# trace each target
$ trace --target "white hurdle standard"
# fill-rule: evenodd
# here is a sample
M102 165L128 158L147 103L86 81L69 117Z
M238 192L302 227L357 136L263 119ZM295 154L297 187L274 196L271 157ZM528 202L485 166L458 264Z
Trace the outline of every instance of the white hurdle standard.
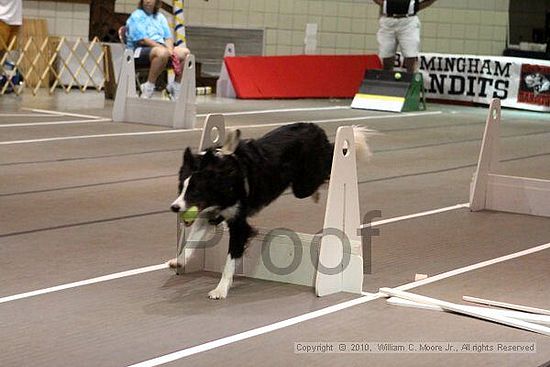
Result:
M224 60L226 57L232 57L236 56L235 44L231 43L228 43L225 48L224 55L224 59L222 62L222 66L220 71L220 75L217 81L216 88L216 96L219 97L232 98L236 98L236 94Z
M291 233L276 229L272 230L258 229L258 235L251 240L240 264L237 264L237 275L261 279L314 287L318 296L322 296L344 291L358 294L362 293L363 273L363 263L361 239L359 234L360 222L356 158L353 127L340 127L337 132L324 224L324 235L319 234ZM221 239L203 248L190 249L186 247L187 227L181 223L178 215L178 235L177 258L179 266L175 272L179 274L202 270L220 272L224 265L227 255L229 235L228 231L224 229ZM203 150L209 147L222 145L225 138L224 116L217 114L207 115L199 149Z
M470 207L471 211L492 210L550 217L550 180L502 175L496 173L499 165L500 125L501 117L500 99L493 99L490 105L477 168L472 181L470 193Z
M130 50L125 50L122 62L113 110L113 121L134 122L166 126L179 129L187 129L194 128L196 115L196 106L195 102L196 98L195 60L193 55L189 55L185 62L182 81L182 88L181 93L178 99L174 101L155 99L142 99L138 97L135 88L136 82L133 52Z

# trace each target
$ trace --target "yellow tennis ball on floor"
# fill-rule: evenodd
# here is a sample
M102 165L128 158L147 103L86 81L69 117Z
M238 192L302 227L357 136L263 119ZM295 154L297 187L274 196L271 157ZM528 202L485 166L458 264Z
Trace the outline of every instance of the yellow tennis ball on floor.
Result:
M199 210L197 206L192 206L185 211L180 213L180 219L187 225L189 225L193 223L197 217L199 212Z
M400 72L396 72L394 75L394 78L397 80L401 79L402 75Z

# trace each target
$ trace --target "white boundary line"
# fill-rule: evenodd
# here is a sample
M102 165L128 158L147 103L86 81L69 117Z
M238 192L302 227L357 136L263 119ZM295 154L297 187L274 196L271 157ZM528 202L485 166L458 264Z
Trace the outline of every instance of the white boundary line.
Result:
M258 328L253 329L237 334L226 337L185 349L143 362L131 365L130 367L143 367L156 366L217 348L240 341L281 329L306 321L333 313L351 307L374 300L381 297L367 296L363 296L352 300L337 304L285 320Z
M127 133L103 134L87 135L49 138L26 140L5 141L0 143L0 145L8 145L23 144L45 142L70 140L87 139L111 137L132 136L167 134L195 131L203 131L199 128L192 129L176 129L152 131ZM292 124L298 122L308 122L317 123L338 122L355 121L375 119L398 118L412 117L429 115L440 114L443 112L437 111L432 112L404 114L398 115L393 114L389 115L369 116L321 120L284 122L282 123L264 124L250 125L232 126L230 128L241 129L265 127L282 126Z
M393 114L382 115L368 116L355 117L345 118L339 118L316 120L305 120L280 123L254 124L254 125L231 126L228 128L239 128L237 129L250 128L275 127L281 126L288 125L298 122L323 123L335 122L356 121L375 119L400 118L412 117L432 115L438 115L443 113L440 111L432 111L434 112L413 113L397 115Z
M222 114L225 116L234 116L242 115L261 114L276 113L285 112L317 111L334 110L342 110L344 109L349 110L352 108L348 105L346 106L340 106L318 107L312 107L281 109L261 110L257 110L234 112L223 112ZM197 114L196 117L205 117L209 114Z
M81 140L89 139L109 137L134 136L154 135L165 134L180 133L184 131L201 131L201 129L189 129L187 130L165 130L142 132L126 133L104 134L87 135L77 136L59 137L38 139L9 141L0 142L0 145L9 145L22 144L33 143L48 142L57 141L76 140L83 139Z
M123 272L102 276L86 280L60 285L38 290L10 296L2 298L0 298L0 304L3 303L21 299L35 296L67 289L115 279L162 269L167 266L159 265L155 265ZM371 223L372 227L402 220L410 219L441 212L452 210L451 208L458 209L464 207L465 204L459 204L455 206L432 210L405 216L397 217Z
M409 215L401 216L387 219L373 222L369 224L364 224L360 226L361 229L371 227L381 226L382 225L401 221L431 215L459 209L464 208L469 208L469 203L463 203L452 206L431 210L417 213Z
M242 115L259 114L275 113L284 112L316 111L331 110L340 110L345 109L349 110L352 108L348 105L344 106L313 107L296 108L282 109L258 110L235 112L224 112L223 115L228 116ZM34 111L49 115L67 116L80 117L91 119L97 119L102 118L99 116L77 114L65 112L51 110L37 109L27 108L23 108L23 110ZM197 114L196 117L205 117L209 114ZM0 116L4 116L2 113ZM34 116L33 114L28 116Z
M246 111L236 112L224 112L223 114L226 116L244 115L259 114L277 113L284 112L316 111L333 110L340 110L345 109L349 110L352 108L348 105L346 106L338 106L297 108L281 109L259 110ZM84 115L71 113L58 111L38 109L24 108L22 109L39 112L46 114L53 115L58 115L78 117L89 118L102 118L98 116ZM209 114L197 114L196 117L205 117Z
M33 291L27 292L6 297L0 298L0 304L17 300L36 296L59 291L102 282L125 277L136 275L168 268L168 264L161 264L120 272L76 282L64 284L56 286Z
M379 292L375 294L366 293L361 297L301 315L272 324L257 328L202 344L192 347L184 349L155 358L131 365L128 367L153 367L217 348L223 346L281 329L290 326L352 307L361 304L386 297L385 294ZM421 281L405 284L393 289L400 290L412 289L426 284L490 265L550 248L550 242L536 247L483 262L440 274Z
M48 288L24 293L6 297L0 299L0 304L2 303L30 297L76 287L111 280L133 275L136 274L140 274L165 268L167 266L157 265L156 265L146 267L132 270L98 277L86 280L56 286ZM434 214L462 208L467 207L468 203L456 205L413 214L409 215L391 218L371 223L369 227L373 227L385 224ZM363 293L368 295L369 293Z
M550 242L545 244L541 245L517 252L471 265L432 276L422 280L402 285L393 288L399 290L407 290L425 285L447 278L458 275L502 262L545 250L550 248Z
M27 108L22 108L22 110L40 113L43 113L49 115L61 116L65 115L63 113L58 111L41 109Z
M18 127L41 126L52 125L75 124L83 123L98 122L109 122L113 120L109 118L105 118L103 119L93 119L81 120L59 121L53 121L49 122L41 121L43 122L25 123L18 123L4 124L0 124L0 128L13 127Z
M67 116L84 118L89 119L101 119L104 118L100 116L88 115L80 114L65 112L49 110L41 109L25 108L21 108L24 110L32 111L33 112L42 113L61 116Z
M373 293L363 292L361 297L275 323L192 347L129 366L134 367L156 366L243 340L287 327L361 304L385 297L383 293ZM0 298L0 304L8 302L45 294L92 284L169 268L166 263L112 274L38 290ZM449 271L418 281L405 284L394 288L398 290L407 290L418 287L451 277L509 260L545 250L550 248L550 242L521 251ZM454 206L422 212L424 216L465 207L465 204L459 204ZM407 219L419 217L421 213L393 218L377 222L381 225ZM375 222L370 225L375 227Z
M0 117L51 117L51 114L41 114L37 113L33 114L17 113L0 113Z

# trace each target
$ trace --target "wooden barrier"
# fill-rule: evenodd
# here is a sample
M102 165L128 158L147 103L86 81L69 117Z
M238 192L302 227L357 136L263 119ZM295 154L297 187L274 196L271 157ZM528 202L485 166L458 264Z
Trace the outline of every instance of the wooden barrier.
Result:
M25 87L31 88L33 95L37 95L39 88L48 88L48 93L53 94L56 88L61 87L67 94L74 88L78 88L82 92L93 86L98 92L103 90L105 82L104 71L103 73L105 52L97 37L90 42L80 39L69 41L63 37L34 36L33 33L41 34L39 30L41 22L37 22L34 27L23 27L24 31L18 39L14 38L9 45L0 45L5 51L0 57L0 75L9 75L5 82L0 87L0 95L7 93L8 89L13 91L17 95L23 93ZM15 83L13 78L19 73L23 78L24 84ZM11 70L4 70L8 60L13 65Z

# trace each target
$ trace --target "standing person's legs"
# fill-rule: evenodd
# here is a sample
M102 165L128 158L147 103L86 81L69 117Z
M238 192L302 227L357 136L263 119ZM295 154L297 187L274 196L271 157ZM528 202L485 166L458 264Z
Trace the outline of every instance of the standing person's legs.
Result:
M391 57L382 59L383 67L384 70L393 70L393 68L395 64L395 56L393 56Z
M404 59L404 66L407 70L407 72L412 73L418 71L418 56L420 49L420 19L416 16L406 18L401 18L401 23L397 32L397 37Z
M379 46L379 56L382 60L384 70L392 70L394 66L396 49L397 49L397 41L395 31L396 19L382 16L379 20L379 29L377 33L377 39Z

